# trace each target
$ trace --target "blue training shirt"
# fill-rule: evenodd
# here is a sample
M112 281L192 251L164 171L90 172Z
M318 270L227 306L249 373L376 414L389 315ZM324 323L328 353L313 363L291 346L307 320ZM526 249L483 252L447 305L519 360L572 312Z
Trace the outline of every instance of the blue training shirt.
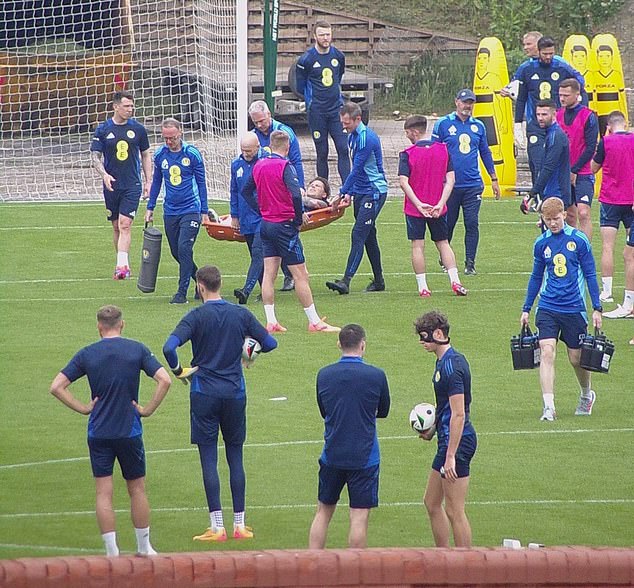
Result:
M131 401L138 402L139 392L140 372L144 371L149 377L153 377L162 366L146 346L139 342L121 337L108 337L81 349L61 371L72 383L86 374L88 380L92 399L99 397L90 415L88 422L88 438L113 439L134 437L142 433L141 419Z
M557 122L553 122L550 126L545 129L544 145L539 167L536 168L537 176L531 192L547 197L558 196L563 200L565 205L570 202L571 195L569 139Z
M271 153L270 146L270 135L273 131L280 130L285 132L290 137L290 144L288 158L291 163L295 168L301 189L305 187L305 179L301 152L299 142L295 133L292 128L278 121L272 119L268 134L265 134L256 128L252 130L258 138L261 149L260 157L269 156Z
M511 81L519 80L522 73L527 64L534 59L538 58L530 58L522 63L517 69L511 78ZM564 61L562 57L556 54L553 58L554 61ZM525 118L525 120L530 123L528 115ZM524 112L526 116L526 111L527 106L525 103L525 110ZM518 88L519 91L519 85ZM533 119L534 122L534 116Z
M125 124L115 124L112 118L97 126L91 142L90 151L103 153L104 161L104 168L109 175L113 176L116 180L113 184L114 190L126 190L141 186L140 154L150 148L149 140L146 129L134 119L127 120Z
M581 87L581 97L583 105L588 105L588 98L585 88L585 82L584 77L564 60L556 56L550 64L546 65L537 58L530 59L522 63L517 70L514 76L520 82L514 117L515 122L522 122L525 115L527 123L535 119L535 108L538 101L544 99L553 100L558 109L561 105L558 92L560 84L563 80L573 78L577 80Z
M495 170L492 155L487 141L485 125L478 119L471 116L463 122L455 112L438 119L431 134L432 140L446 143L454 167L455 177L455 188L483 188L484 186L479 167L478 154L482 159L483 163L490 176L495 176Z
M561 313L582 313L586 320L585 284L587 283L593 309L601 309L595 263L590 242L583 232L564 223L564 229L556 234L549 229L536 239L534 246L534 262L523 307L523 312L529 312L538 293L540 296L537 308Z
M390 398L387 378L383 370L365 363L361 357L343 356L338 362L322 368L318 373L316 385L318 406L321 414L325 421L324 445L320 460L326 465L344 469L360 469L378 465L380 461L379 445L376 429L376 418L384 418L389 414Z
M193 378L190 388L191 393L199 393L221 398L239 398L246 393L241 361L244 339L248 336L257 340L262 346L262 352L267 352L277 347L277 342L265 329L248 309L221 299L208 301L187 313L178 324L164 347L164 353L169 364L173 366L170 356L173 351L170 342L176 340L179 346L190 340L192 345L192 358L191 365L199 368Z
M208 202L204 162L201 154L197 148L183 141L182 146L178 152L172 152L166 144L156 150L154 156L154 168L152 184L147 209L154 210L162 185L165 185L165 196L163 206L165 216L178 216L191 213L208 214Z
M361 121L354 132L348 134L348 148L352 164L350 173L340 189L340 194L359 195L370 195L387 194L388 186L383 166L383 160L381 143L377 134L364 124Z
M258 233L261 221L261 215L248 204L243 194L243 190L252 174L253 167L258 160L258 154L250 161L246 161L241 154L231 162L230 199L230 211L231 217L238 219L240 226L240 234L247 235Z
M449 440L451 409L449 399L452 395L464 394L465 421L463 428L462 437L474 435L475 431L470 420L470 405L472 400L471 387L471 376L469 364L464 356L451 346L441 358L436 361L436 367L432 379L436 401L436 422L439 447L447 447Z
M299 59L296 64L296 73L297 89L304 97L307 110L313 110L321 112L327 112L338 111L343 104L343 98L341 94L341 81L345 71L345 55L335 47L331 45L328 52L324 54L320 53L314 46L307 50Z

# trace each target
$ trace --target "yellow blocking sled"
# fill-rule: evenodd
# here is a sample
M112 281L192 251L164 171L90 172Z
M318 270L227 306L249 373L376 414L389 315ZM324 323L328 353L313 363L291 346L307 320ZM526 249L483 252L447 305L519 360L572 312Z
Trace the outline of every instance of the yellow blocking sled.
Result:
M612 111L617 110L622 112L628 121L628 115L623 72L620 53L617 40L612 34L599 34L593 38L591 46L591 56L590 67L592 74L594 93L594 109L598 114L601 137L604 135L608 116Z
M509 83L509 79L505 54L501 41L493 36L481 39L477 52L473 88L477 99L474 108L474 117L482 121L486 128L488 144L491 150L502 195L507 196L515 196L513 189L516 183L516 164L514 148L512 101L500 96L500 90ZM480 161L480 166L485 186L483 196L493 197L490 178Z
M593 86L594 78L594 73L591 69L592 60L591 51L591 45L589 39L584 35L571 35L566 39L562 54L563 59L583 75L585 82L585 89L588 95L590 108L596 111L594 92Z

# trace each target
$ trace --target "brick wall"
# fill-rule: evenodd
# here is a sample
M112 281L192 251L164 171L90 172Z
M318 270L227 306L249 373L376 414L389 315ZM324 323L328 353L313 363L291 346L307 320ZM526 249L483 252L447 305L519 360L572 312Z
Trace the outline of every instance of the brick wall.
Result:
M593 587L630 586L634 584L634 549L567 547L531 550L511 550L499 548L455 549L389 549L298 551L204 552L161 555L149 558L129 556L113 558L87 557L28 558L12 560L0 560L0 588L58 587L71 588L109 587L125 588L256 587L332 587L347 588L360 587L409 588L467 586L474 588L491 587Z

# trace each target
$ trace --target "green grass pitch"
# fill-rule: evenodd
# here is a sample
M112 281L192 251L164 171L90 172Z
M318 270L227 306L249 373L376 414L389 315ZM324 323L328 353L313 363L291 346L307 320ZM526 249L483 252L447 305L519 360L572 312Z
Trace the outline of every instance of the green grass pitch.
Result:
M473 376L472 417L479 435L478 453L474 458L468 508L475 546L495 546L507 537L547 544L632 545L634 510L634 475L630 459L634 438L631 410L634 320L605 320L605 328L617 347L610 374L593 377L598 399L591 418L573 417L579 390L561 344L557 361L556 399L559 419L553 423L540 423L541 405L537 371L512 372L508 339L519 331L519 316L532 259L532 243L537 234L534 216L522 217L516 200L483 203L477 276L464 278L470 296L461 299L451 295L447 277L439 271L435 249L428 241L428 281L434 296L424 301L417 296L400 202L388 202L378 224L388 289L385 293L363 294L370 268L365 259L347 297L326 290L324 280L340 276L347 258L352 215L303 237L317 310L335 325L358 322L368 330L367 360L387 371L392 397L391 414L378 425L382 453L380 507L370 515L370 546L433 546L431 533L421 499L436 444L420 441L408 427L409 409L420 401L433 401L431 378L434 361L419 345L411 323L423 311L437 307L450 316L452 344L469 358ZM111 231L100 204L0 205L1 274L0 467L0 558L103 552L94 514L94 491L85 442L86 418L72 412L48 394L49 383L77 349L97 339L95 312L99 306L111 302L124 308L125 335L143 341L161 358L162 344L187 308L167 304L176 287L177 268L164 242L157 292L140 294L134 280L119 283L110 279L114 264ZM305 548L316 499L317 467L323 428L315 400L314 381L319 368L338 359L335 334L308 334L304 314L294 294L277 294L277 315L289 332L278 337L279 349L263 357L246 373L248 394L248 437L244 455L247 475L247 520L257 535L253 541L208 546L191 541L209 525L198 458L189 441L188 392L176 381L158 412L144 423L153 542L160 552L220 549ZM215 241L201 233L195 249L197 262L217 264L224 274L224 295L233 302L232 289L241 286L248 264L246 245ZM120 547L129 553L135 549L124 483L117 472L115 497ZM336 513L329 536L329 547L345 546L348 515L344 504ZM226 522L232 519L226 465L220 451L220 469ZM143 223L135 223L131 256L133 273L138 269ZM617 246L614 299L621 300L623 283L623 263ZM454 241L459 267L464 256L460 224ZM85 379L71 388L78 397L88 398ZM152 381L144 377L140 398L149 399ZM250 301L249 307L263 321L262 305ZM595 217L595 256L601 253ZM185 362L191 357L189 346L179 352ZM226 213L227 203L217 203L218 210Z

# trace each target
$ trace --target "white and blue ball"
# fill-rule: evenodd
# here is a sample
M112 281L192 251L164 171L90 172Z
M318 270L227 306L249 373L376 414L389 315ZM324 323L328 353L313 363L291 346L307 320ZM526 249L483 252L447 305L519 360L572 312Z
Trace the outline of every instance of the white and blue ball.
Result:
M436 418L435 406L428 403L419 403L411 410L409 419L411 426L415 432L420 433L429 429L434 426Z
M262 349L260 343L254 339L250 337L246 337L243 344L242 353L242 358L246 363L250 364L254 362L260 353Z

